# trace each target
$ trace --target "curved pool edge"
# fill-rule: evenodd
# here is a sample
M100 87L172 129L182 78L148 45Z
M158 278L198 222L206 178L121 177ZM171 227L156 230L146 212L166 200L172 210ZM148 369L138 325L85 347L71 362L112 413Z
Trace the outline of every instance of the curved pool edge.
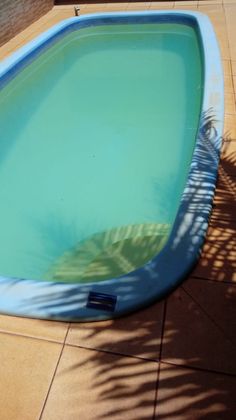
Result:
M67 19L41 35L1 63L0 72L0 82L10 75L37 49L43 48L52 38L71 25L79 26L80 22L94 22L99 19L114 19L128 17L133 19L152 16L159 18L170 15L194 20L199 29L199 36L201 37L205 68L205 76L202 112L199 129L187 183L182 195L180 206L168 241L161 253L141 268L117 279L107 280L99 283L75 284L58 283L0 277L0 312L6 314L36 318L69 321L87 321L114 318L134 311L162 298L180 284L198 260L206 234L215 189L223 128L224 105L223 96L223 75L219 50L213 28L208 18L200 12L177 11L103 13ZM91 292L102 298L96 309L87 306L88 297ZM107 300L109 304L103 310L101 304ZM112 298L114 303L112 307Z

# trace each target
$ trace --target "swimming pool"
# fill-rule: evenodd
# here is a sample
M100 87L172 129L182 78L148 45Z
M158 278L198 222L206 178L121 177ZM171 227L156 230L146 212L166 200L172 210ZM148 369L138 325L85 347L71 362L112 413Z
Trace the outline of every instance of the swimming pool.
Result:
M214 33L208 19L200 13L176 12L142 12L88 15L69 19L59 24L29 44L3 63L0 73L0 120L1 132L0 191L1 203L0 218L1 244L0 263L0 311L8 314L63 320L88 320L115 317L139 308L161 298L179 284L197 260L206 231L214 192L221 140L223 113L223 84L219 53Z

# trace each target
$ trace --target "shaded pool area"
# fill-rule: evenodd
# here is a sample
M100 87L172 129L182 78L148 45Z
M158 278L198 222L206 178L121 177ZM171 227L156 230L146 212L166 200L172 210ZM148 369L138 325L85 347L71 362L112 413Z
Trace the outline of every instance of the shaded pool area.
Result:
M1 288L0 308L2 312L42 318L81 320L106 318L123 314L148 304L169 292L180 282L196 261L204 239L214 191L222 127L223 103L222 75L218 49L211 25L206 17L197 13L175 12L140 12L84 16L64 21L21 50L3 64L0 82L2 86L0 121L3 133L0 175L2 248L0 258ZM14 124L9 123L14 115Z

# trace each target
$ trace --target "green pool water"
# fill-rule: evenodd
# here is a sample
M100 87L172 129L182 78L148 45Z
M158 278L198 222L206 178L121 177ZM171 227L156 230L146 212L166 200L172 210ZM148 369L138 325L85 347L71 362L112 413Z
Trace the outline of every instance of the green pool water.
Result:
M121 275L141 266L161 250L167 239L176 214L189 169L197 131L201 106L203 75L201 54L196 33L192 27L182 24L163 24L97 26L79 30L67 35L46 51L14 78L0 93L0 274L5 276L74 282L97 281Z

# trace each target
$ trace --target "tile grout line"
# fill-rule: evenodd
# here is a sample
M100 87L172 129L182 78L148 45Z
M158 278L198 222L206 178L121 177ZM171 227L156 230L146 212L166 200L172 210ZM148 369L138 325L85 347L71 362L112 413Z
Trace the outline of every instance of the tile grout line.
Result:
M65 335L63 344L58 358L54 372L52 376L52 378L47 392L41 411L38 420L41 420L43 415L44 410L46 406L48 399L52 386L55 377L60 363L63 352L63 351L65 347L66 340L68 335L71 324L72 323L69 323L66 334Z
M211 234L210 231L207 236L207 242L212 243L210 244L215 244L218 239L219 241L219 236L217 236L215 237L212 232ZM212 220L208 223L209 229L215 229L217 225L216 224L216 220L215 221L212 217ZM224 230L227 228L229 228L229 226L225 226L225 224L218 224L218 228L220 229L224 228ZM230 220L230 221L232 228L232 230L235 226L236 222L234 219ZM219 222L224 219L222 219L220 218ZM212 213L211 216L214 216ZM215 203L215 207L216 209L216 205ZM221 236L220 239L221 240L222 240ZM230 191L227 192L230 193ZM220 206L219 203L218 206Z
M37 337L32 335L28 335L21 333L13 332L9 331L5 331L0 328L0 335L3 334L12 336L17 337L22 337L27 339L31 339L45 342L50 343L58 344L62 344L65 342L63 341L59 341L51 339L41 337Z
M232 78L233 88L233 93L235 109L236 109L236 85L234 83L234 78L236 78L236 77L233 73L233 68L232 63L233 59L232 61L231 59L229 64ZM227 34L228 36L228 32L227 30Z
M212 283L217 283L221 284L221 283L229 285L233 287L236 287L236 283L232 281L222 280L217 280L201 276L193 275L191 277L191 272L190 275L188 278L199 280L204 282L205 281L214 282Z
M90 351L94 351L102 353L111 354L109 355L120 356L135 359L146 362L159 363L159 358L152 358L137 356L135 356L131 354L118 352L119 351L114 351L106 349L99 348L73 344L67 342L66 345L68 347L77 348L86 350Z
M226 172L227 176L227 181L231 182L231 178L235 179L236 177L236 173L234 174L227 174ZM224 169L224 167L221 161L219 164L219 169L220 167L221 171L227 172ZM232 219L232 222L235 222L236 220L236 219ZM231 191L226 191L230 194L232 194ZM224 220L223 217L222 220ZM222 180L223 182L223 179ZM234 192L233 193L234 195Z
M224 141L224 143L227 143L236 142L236 139L230 139L232 138L228 139L226 138ZM226 115L235 115L233 114L227 114L226 112Z
M230 73L232 84L233 82L232 68L231 63L232 57L231 53L231 49L229 41L229 33L228 28L227 15L224 1L222 5L222 6L224 14L224 21L226 29L227 38L227 42L228 48L230 59L230 69L231 71ZM233 93L234 91L234 84L233 86Z
M227 130L223 135L224 143L235 142L236 140L236 138L227 138L229 137L226 137L231 135L231 131L229 130ZM234 114L226 114L225 112L225 117L229 116L231 117L232 115L235 119L236 115ZM226 125L226 117L225 120L224 125Z
M157 418L156 412L157 408L158 391L159 386L158 388L159 383L160 373L160 360L159 362L156 374L155 392L154 396L153 413L152 420L158 419Z
M230 112L225 112L225 115L234 116L235 117L236 116L236 112L234 111ZM228 94L232 94L234 97L234 93L231 93L225 92L226 96ZM235 139L231 139L229 140L225 140L228 141L235 141Z
M174 366L174 367L178 368L182 368L190 370L198 371L198 372L214 374L215 376L215 374L223 376L236 378L236 373L232 373L215 370L205 368L197 367L192 365L188 365L183 363L178 364L167 360L163 360L159 363L162 365Z
M229 219L222 217L221 216L221 221L226 222L228 222L230 224L231 222L236 223L236 219L232 218L234 219ZM216 210L222 206L220 204L216 205L215 203L214 209ZM218 217L213 215L212 217L212 221L215 221L217 218L218 220ZM215 216L215 220L214 219ZM230 192L229 193L230 195Z
M220 326L208 313L200 303L196 300L191 293L187 291L183 285L182 284L181 288L185 293L188 297L190 297L193 301L200 309L205 315L215 326L221 333L224 337L224 338L230 342L233 347L236 347L236 344L232 341L230 337L227 336L224 331Z
M166 298L164 302L163 314L163 318L161 334L161 339L159 355L159 362L157 372L156 388L155 392L154 403L153 412L153 416L152 420L154 420L158 418L157 409L158 394L159 386L160 375L161 365L162 354L163 346L163 341L165 329L165 323L166 319L167 307L168 300Z
M231 178L235 176L236 175L232 175L228 174L226 170L225 170L221 160L219 163L218 169L218 173L221 178L222 182L225 182L229 190L228 189L228 193L232 194L233 197L232 198L236 199L236 193L234 185L231 185L232 181ZM233 219L232 222L234 222ZM232 201L231 204L232 206Z

